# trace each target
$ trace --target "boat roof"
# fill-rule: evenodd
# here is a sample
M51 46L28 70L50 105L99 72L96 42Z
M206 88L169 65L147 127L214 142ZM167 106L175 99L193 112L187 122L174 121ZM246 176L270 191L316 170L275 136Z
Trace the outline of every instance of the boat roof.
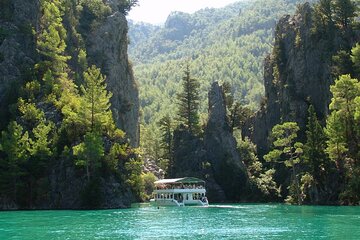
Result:
M186 177L182 178L166 179L159 180L154 182L156 184L167 184L184 183L202 183L206 182L202 180L197 178L191 177Z

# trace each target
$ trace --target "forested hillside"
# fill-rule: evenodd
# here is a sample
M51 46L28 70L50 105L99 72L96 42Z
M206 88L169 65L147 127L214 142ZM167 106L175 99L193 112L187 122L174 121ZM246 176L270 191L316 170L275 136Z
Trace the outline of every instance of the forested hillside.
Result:
M359 205L360 137L359 133L360 125L360 97L359 68L360 64L359 5L353 0L321 0L312 5L308 3L297 5L295 14L282 16L277 23L274 36L275 40L271 52L264 60L264 81L265 93L264 100L259 110L254 114L240 102L235 101L238 89L233 90L228 82L214 81L208 94L208 117L205 122L200 122L201 104L204 82L194 77L196 73L190 73L191 62L189 61L181 80L180 93L176 95L176 113L164 116L157 124L161 133L160 140L160 156L163 160L157 161L165 167L168 177L195 176L206 179L209 198L213 201L254 201L279 200L294 204L334 204Z
M125 207L141 195L141 162L134 147L138 146L138 92L127 57L127 23L125 15L137 1L117 0L104 2L100 0L31 0L27 1L13 0L0 1L0 117L0 209L9 209L64 208L68 209Z
M274 39L274 30L276 23L281 16L293 13L296 8L296 4L304 1L288 0L276 0L260 1L246 1L233 4L221 9L205 9L192 14L176 12L169 16L164 26L154 26L147 24L136 24L129 22L129 55L134 67L135 77L139 83L142 113L142 129L141 136L146 153L158 157L157 141L159 134L156 124L161 118L167 114L173 115L176 108L176 96L179 92L180 84L185 66L189 63L191 75L200 81L201 112L203 123L206 119L207 93L212 82L217 81L228 82L233 88L232 90L237 100L253 109L257 109L264 94L263 77L263 63L266 55L270 53Z

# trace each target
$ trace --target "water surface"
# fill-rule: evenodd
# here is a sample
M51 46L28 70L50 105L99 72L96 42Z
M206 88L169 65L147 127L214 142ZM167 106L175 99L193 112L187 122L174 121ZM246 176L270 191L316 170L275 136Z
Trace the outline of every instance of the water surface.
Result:
M208 208L198 207L162 207L158 209L147 205L130 209L89 211L28 211L0 212L0 239L34 239L38 240L47 239L193 239L293 239L360 239L360 207L335 207L311 206L262 205L212 205Z

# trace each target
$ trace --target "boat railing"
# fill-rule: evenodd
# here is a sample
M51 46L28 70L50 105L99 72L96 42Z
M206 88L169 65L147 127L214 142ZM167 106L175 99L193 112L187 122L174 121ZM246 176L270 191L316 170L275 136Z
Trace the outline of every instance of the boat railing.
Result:
M160 185L156 186L156 190L162 190L179 189L205 189L205 187L201 185L193 185L189 184L187 185L186 184L178 186L174 185Z

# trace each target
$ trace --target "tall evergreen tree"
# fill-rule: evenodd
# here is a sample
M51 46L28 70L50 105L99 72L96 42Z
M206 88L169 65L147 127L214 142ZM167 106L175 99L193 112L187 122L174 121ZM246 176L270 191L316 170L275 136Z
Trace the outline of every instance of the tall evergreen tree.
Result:
M294 202L300 205L302 202L303 196L302 198L301 192L297 166L300 162L300 157L303 152L303 144L299 142L295 142L297 137L297 133L300 129L296 122L285 122L285 123L277 125L273 127L271 135L273 140L273 149L269 153L264 156L264 159L269 162L275 162L284 163L286 167L292 168L292 182L290 186L290 194L287 199L288 202L292 203Z
M230 128L231 133L232 132L236 129L241 129L244 125L247 120L251 117L252 113L251 109L247 107L245 107L239 102L241 101L235 101L234 96L233 96L230 83L226 82L222 85L223 92L225 99L225 103L227 110L227 116Z
M333 124L340 124L343 131L338 133L338 134L343 136L346 142L344 144L349 148L348 157L351 157L353 159L357 159L357 155L359 151L359 144L360 138L358 130L360 127L360 123L354 119L355 117L356 105L355 101L356 97L360 96L360 84L358 79L352 79L350 75L344 75L340 76L330 88L333 97L329 107L332 112L332 114L337 116L332 118L340 122L333 122ZM332 128L330 121L327 125ZM328 148L330 149L334 146L328 145ZM330 118L332 117L330 114Z
M333 0L320 0L314 5L314 9L315 13L314 15L315 21L314 20L315 29L316 31L321 33L325 30L331 31L334 26L333 15Z
M158 123L161 133L161 140L160 145L165 153L162 156L162 158L167 160L168 162L168 169L171 169L173 156L173 131L172 120L169 115L167 115L160 119Z
M28 160L29 156L29 137L28 132L24 132L22 126L14 121L9 123L7 131L2 131L1 135L0 144L0 152L3 152L4 157L1 162L0 183L1 192L5 194L9 194L14 202L17 200L17 192L20 182L20 177L25 174L24 163Z
M328 138L326 151L328 152L331 160L335 161L342 177L344 177L344 188L341 193L340 196L341 201L346 204L356 204L360 201L360 197L358 194L360 190L360 179L357 174L360 172L360 146L359 142L360 138L360 122L356 114L358 107L358 99L360 95L360 83L357 79L353 79L348 75L344 75L339 77L330 88L333 97L329 107L331 112L327 120L326 133Z
M360 76L360 45L358 42L352 49L351 54L351 58L353 65L355 75L359 80Z
M81 105L79 115L81 120L86 128L90 131L108 129L113 125L112 113L110 109L110 98L112 97L112 93L111 93L106 90L105 77L101 74L100 69L93 65L84 73L84 85L82 85L80 89L82 94L81 99Z
M304 145L304 152L303 156L305 165L309 168L309 172L317 183L321 183L326 172L328 167L328 157L325 151L326 147L326 137L323 129L319 121L318 121L316 113L313 105L310 105L308 112L308 118L306 134L306 142Z
M85 167L86 171L87 180L90 181L90 178L95 174L97 170L101 165L101 160L104 155L104 148L102 139L98 132L88 132L85 136L83 142L73 147L74 155L78 157L76 161L76 165Z
M55 95L60 96L63 91L75 91L75 85L68 78L68 74L69 69L67 63L70 57L65 54L67 33L62 23L63 10L62 2L58 0L41 0L40 5L42 14L40 21L39 31L37 35L37 49L43 59L36 66L40 73L40 75L45 83L45 87L49 93L55 93Z
M195 79L190 76L190 70L188 64L185 71L185 75L183 78L183 88L182 92L178 96L178 113L179 121L185 125L189 130L192 134L196 134L200 132L199 119L199 110L200 100L199 89L200 85L197 79Z
M354 1L350 0L334 0L334 9L335 17L334 17L337 24L344 29L347 29L353 21L353 20L356 15L356 6Z

